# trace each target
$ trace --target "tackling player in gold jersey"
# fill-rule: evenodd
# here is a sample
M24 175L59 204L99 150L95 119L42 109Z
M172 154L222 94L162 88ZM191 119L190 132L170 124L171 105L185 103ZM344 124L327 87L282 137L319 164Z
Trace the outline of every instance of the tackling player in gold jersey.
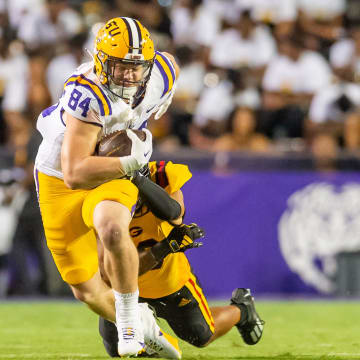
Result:
M139 287L141 301L150 305L159 317L165 318L177 336L193 345L200 347L206 346L229 331L233 326L237 327L245 342L251 345L255 344L260 340L263 330L263 322L256 312L254 302L249 290L243 288L235 289L231 301L231 305L218 307L209 307L207 300L184 252L189 249L199 245L195 240L203 236L205 232L195 224L187 225L182 224L182 216L175 220L168 221L160 219L152 213L146 203L140 201L130 224L130 234L138 250L140 256ZM161 186L174 199L180 204L182 209L181 214L184 215L184 203L181 188L192 176L187 166L170 162L161 161L149 163L151 180ZM117 339L116 326L100 317L100 333L109 356L117 357L116 347ZM106 273L102 272L102 276L106 279Z

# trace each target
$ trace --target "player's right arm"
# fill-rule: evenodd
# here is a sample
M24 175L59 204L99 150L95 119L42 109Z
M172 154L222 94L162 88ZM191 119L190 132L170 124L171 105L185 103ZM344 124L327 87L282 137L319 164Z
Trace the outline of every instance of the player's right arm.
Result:
M82 74L75 74L65 82L63 94L59 101L62 111L62 121L65 126L64 137L61 149L61 168L66 185L72 189L88 189L93 188L105 182L131 174L142 167L148 162L152 152L152 135L147 129L145 141L141 141L130 129L126 132L131 141L131 152L129 156L119 158L94 156L95 149L101 130L104 125L104 117L111 115L112 111L110 102L100 87ZM128 107L124 102L123 107L123 113L128 113ZM123 123L119 117L119 123Z
M100 128L93 123L88 123L80 120L65 111L64 115L66 123L66 129L64 135L61 152L61 163L65 184L72 189L91 189L105 182L131 174L142 167L148 162L152 152L152 137L149 131L145 128L146 136L145 141L141 141L131 130L127 130L127 134L131 141L131 151L130 155L122 157L102 157L94 156L94 154Z
M126 174L119 157L103 157L93 156L99 133L101 128L94 124L84 122L65 112L64 117L66 123L66 127L61 154L61 162L65 185L72 189L86 189L93 188L103 183L123 176Z

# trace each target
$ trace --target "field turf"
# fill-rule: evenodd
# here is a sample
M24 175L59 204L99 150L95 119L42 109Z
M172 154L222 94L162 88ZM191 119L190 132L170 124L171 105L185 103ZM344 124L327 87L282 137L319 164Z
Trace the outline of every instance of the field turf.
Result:
M232 359L255 360L285 359L298 360L322 359L351 360L360 359L360 302L326 302L318 301L306 302L296 301L282 302L265 301L257 303L258 310L266 322L263 340L256 346L246 346L235 329L206 348L198 349L182 342L183 360L211 360ZM36 359L69 360L87 359L92 360L109 359L105 353L97 329L97 317L84 306L76 302L0 302L0 359Z

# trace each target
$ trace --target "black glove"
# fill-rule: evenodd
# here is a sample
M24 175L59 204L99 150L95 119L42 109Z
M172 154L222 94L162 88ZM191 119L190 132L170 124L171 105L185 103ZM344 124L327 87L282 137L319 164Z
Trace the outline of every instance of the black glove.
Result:
M169 253L183 252L189 249L193 248L197 248L203 245L203 243L194 241L195 240L204 237L205 233L204 230L197 225L193 223L189 225L183 224L179 226L175 226L167 237L163 240L152 247L151 250L154 256L157 261L162 261Z
M191 223L190 225L183 224L179 226L175 226L168 236L165 240L166 240L172 252L186 251L188 249L201 246L204 244L201 242L195 242L194 240L204 237L204 230L196 225L198 224Z

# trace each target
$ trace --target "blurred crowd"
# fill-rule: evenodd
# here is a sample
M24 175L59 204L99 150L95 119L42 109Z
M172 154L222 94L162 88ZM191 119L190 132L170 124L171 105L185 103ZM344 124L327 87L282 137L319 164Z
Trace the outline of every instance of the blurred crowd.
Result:
M18 163L25 162L26 146L38 115L41 110L56 102L62 91L63 82L81 62L90 60L95 34L101 23L114 16L126 16L138 18L150 30L157 48L174 54L182 69L172 107L166 116L151 125L157 148L171 151L182 145L210 151L248 151L274 153L281 151L312 151L317 157L335 155L340 150L356 151L360 144L360 122L358 106L360 101L360 3L355 0L133 0L0 0L0 143L14 149Z
M36 204L31 171L37 147L41 139L34 129L38 114L45 108L57 102L63 88L63 83L80 63L90 61L96 32L103 23L115 16L125 16L137 18L149 29L158 50L173 53L182 70L172 105L167 113L159 120L151 122L150 128L154 136L155 146L160 150L172 152L183 146L213 152L246 151L250 153L273 154L309 152L326 169L341 151L357 154L360 148L360 1L354 0L105 0L0 0L0 146L14 154L16 166L23 169L22 176L16 182L31 194L22 201ZM34 275L25 270L21 273L12 272L13 283L23 282L22 291L35 279L38 293L46 293L45 276L46 271L41 249L36 248L41 241L36 220L38 209L29 205L18 215L23 218L16 230L18 242L15 252L4 260L0 254L0 297L1 293L1 270L8 262L25 264L21 256L27 256L27 248L36 249L35 260L40 271ZM11 203L19 194L12 190L0 199L2 203Z

